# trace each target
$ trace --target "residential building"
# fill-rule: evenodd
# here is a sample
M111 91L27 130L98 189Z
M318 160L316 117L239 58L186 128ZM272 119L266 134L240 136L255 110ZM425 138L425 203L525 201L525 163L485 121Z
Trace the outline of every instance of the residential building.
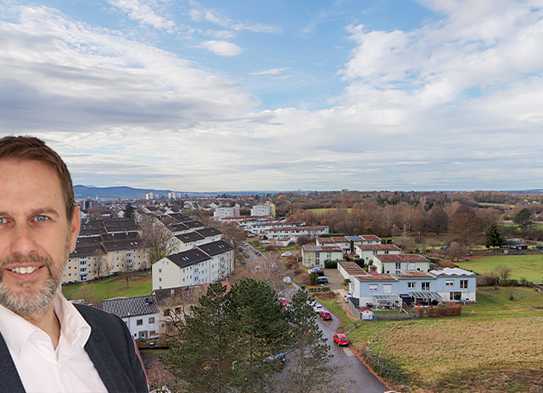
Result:
M336 247L340 248L345 251L348 251L350 248L350 241L344 236L333 236L329 237L317 237L316 242L316 244L321 246Z
M82 282L99 278L105 275L104 268L105 262L104 258L106 253L99 242L95 243L85 244L78 243L73 253L71 253L64 268L63 274L62 283Z
M358 257L362 260L365 265L373 264L373 257L376 255L397 255L402 253L402 250L397 246L393 244L387 244L375 243L373 244L360 244L355 246L355 252Z
M102 246L106 252L105 259L106 267L103 269L109 273L105 275L121 272L142 270L149 268L149 258L141 240L135 240L129 239L127 240L120 240L106 241L102 243Z
M455 301L476 302L476 289L477 283L475 273L457 268L444 268L440 270L431 270L429 273L439 279L434 288L434 289L444 300Z
M302 246L302 250L301 252L303 265L310 268L318 266L324 268L326 261L335 262L343 261L344 253L343 249L339 247L333 246L320 246L311 244L307 244Z
M261 235L266 237L268 239L280 240L287 239L296 239L302 237L314 238L319 236L324 235L329 233L329 226L288 226L286 227L274 227L268 230L261 234Z
M375 266L377 273L399 275L402 273L414 271L427 272L430 270L430 262L425 256L414 254L385 254L381 255L373 255L371 265Z
M214 218L220 220L224 218L233 217L239 217L240 215L240 207L237 203L232 207L219 207L215 208L214 214Z
M147 295L147 296L107 299L96 307L102 310L116 315L124 321L134 339L146 339L159 337L159 328L160 312L154 295Z
M266 202L265 204L261 204L253 206L251 209L251 216L254 217L275 217L275 205L271 202Z
M170 255L154 263L152 267L153 290L200 285L218 281L232 273L234 269L234 252L232 246L223 240L220 240L215 242L207 243L191 249Z

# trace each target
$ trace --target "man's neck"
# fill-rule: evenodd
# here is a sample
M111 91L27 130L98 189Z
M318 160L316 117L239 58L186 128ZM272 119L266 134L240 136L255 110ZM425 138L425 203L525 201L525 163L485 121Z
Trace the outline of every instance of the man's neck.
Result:
M60 337L60 323L55 313L53 303L51 303L45 312L35 313L29 316L24 316L25 319L42 330L50 336L54 349L58 344Z

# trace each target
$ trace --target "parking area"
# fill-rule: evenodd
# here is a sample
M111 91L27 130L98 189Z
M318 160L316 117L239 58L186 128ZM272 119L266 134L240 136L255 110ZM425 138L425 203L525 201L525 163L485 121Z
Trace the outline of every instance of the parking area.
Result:
M324 273L328 278L329 282L329 286L332 291L341 290L339 289L344 289L344 280L343 278L337 269L324 269Z

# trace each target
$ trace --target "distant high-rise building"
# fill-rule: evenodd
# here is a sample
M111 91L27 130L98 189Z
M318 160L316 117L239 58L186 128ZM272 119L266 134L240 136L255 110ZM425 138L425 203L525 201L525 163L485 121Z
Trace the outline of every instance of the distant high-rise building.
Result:
M153 192L149 192L145 194L145 200L151 200L155 199L154 193Z
M240 215L240 207L237 203L235 206L231 207L219 207L215 208L214 214L214 218L219 219L233 217L239 217Z
M176 199L177 197L177 193L175 192L168 192L167 196L169 200L170 199Z

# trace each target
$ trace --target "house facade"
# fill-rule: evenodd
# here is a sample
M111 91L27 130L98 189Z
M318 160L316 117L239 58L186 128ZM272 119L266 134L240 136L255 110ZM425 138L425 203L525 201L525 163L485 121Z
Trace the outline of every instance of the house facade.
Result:
M127 326L131 334L134 339L150 339L159 337L159 326L160 312L155 297L152 295L124 298L107 299L97 306L104 311L114 314L123 320Z
M342 248L333 246L322 246L310 244L302 245L301 255L303 265L309 268L314 267L319 267L324 268L326 261L338 262L343 261L344 257L344 252Z
M414 271L423 272L428 272L430 269L430 262L425 256L414 254L399 254L390 254L374 255L372 258L373 263L369 265L375 266L377 272L383 274L401 275L400 274Z
M215 242L207 243L191 249L170 255L165 257L153 264L152 271L153 290L192 286L211 283L221 280L231 274L234 270L234 252L232 246L224 240L220 240Z
M362 260L365 265L373 264L374 259L373 257L377 255L397 255L402 253L402 250L397 246L393 244L387 244L376 243L372 244L359 244L354 247L356 255Z

